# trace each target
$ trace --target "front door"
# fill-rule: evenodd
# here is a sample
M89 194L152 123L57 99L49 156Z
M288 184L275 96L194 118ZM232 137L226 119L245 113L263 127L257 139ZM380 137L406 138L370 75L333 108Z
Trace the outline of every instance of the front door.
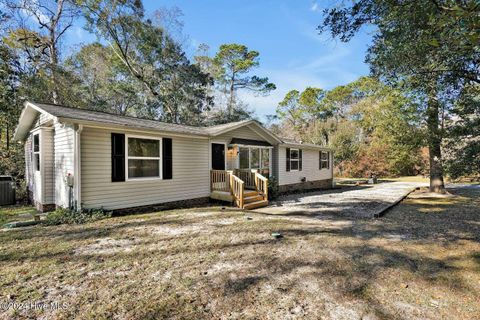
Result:
M212 159L212 169L215 170L225 170L225 145L223 144L212 143L211 145Z

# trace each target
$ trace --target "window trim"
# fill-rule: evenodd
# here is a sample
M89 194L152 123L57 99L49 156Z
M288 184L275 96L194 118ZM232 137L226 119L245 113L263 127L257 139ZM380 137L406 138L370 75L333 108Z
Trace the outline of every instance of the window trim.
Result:
M32 134L32 160L33 168L34 172L41 172L41 166L43 162L41 158L41 139L40 132L39 132ZM38 136L38 151L35 151L35 136ZM34 156L38 155L38 169L37 166L36 157Z
M162 137L156 137L137 135L129 135L125 134L125 181L138 181L159 180L163 180L163 175L162 154L163 150ZM159 142L159 157L147 157L129 156L128 149L128 142L130 138L144 139L149 140L155 140ZM129 159L136 160L134 159L145 160L158 160L159 164L159 176L149 177L134 177L130 178L128 172L128 163Z
M270 147L252 146L247 146L237 145L239 149L238 152L238 168L241 170L263 170L268 169L270 173L271 172L272 158L271 150L274 148ZM241 148L246 149L248 149L249 161L248 160L249 165L248 168L240 168L240 150ZM251 163L252 156L251 155L251 149L259 149L259 167L257 168L252 168ZM262 149L268 150L269 156L269 163L268 167L263 167L263 162Z
M290 148L290 171L301 171L299 170L300 166L300 149L298 148ZM292 159L292 150L296 150L297 151L298 155L297 159ZM297 169L292 169L292 161L296 161L297 163Z
M325 170L330 170L330 152L328 151L321 150L320 153L320 170L327 169ZM322 159L322 155L325 154L326 154L326 159ZM326 167L323 167L323 164L326 163Z

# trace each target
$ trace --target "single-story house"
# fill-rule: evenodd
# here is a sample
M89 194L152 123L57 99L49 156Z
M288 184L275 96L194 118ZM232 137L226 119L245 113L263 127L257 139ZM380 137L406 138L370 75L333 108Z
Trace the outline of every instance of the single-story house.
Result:
M31 200L40 211L47 211L59 207L82 208L102 208L110 210L118 210L148 206L185 206L207 201L211 198L229 201L242 208L249 209L266 205L268 201L268 179L277 184L280 192L303 189L331 188L332 184L332 168L333 156L330 149L316 145L296 142L279 138L254 119L207 127L187 126L56 105L27 102L22 112L13 139L25 143L26 181Z

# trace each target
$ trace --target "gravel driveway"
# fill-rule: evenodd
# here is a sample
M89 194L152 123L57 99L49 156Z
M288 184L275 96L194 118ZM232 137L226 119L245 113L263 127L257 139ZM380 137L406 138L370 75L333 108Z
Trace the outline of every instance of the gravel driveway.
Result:
M382 183L372 186L346 187L338 189L308 192L283 196L272 202L269 207L258 210L267 213L284 214L313 217L317 218L328 217L347 217L360 218L373 217L373 214L393 203L404 196L413 189L417 187L425 186L428 184L415 182L390 182L386 183Z

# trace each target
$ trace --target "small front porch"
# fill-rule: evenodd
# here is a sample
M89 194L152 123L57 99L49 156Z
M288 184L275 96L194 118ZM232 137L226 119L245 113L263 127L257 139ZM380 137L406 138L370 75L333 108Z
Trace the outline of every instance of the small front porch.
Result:
M210 175L210 198L217 200L234 203L238 207L242 209L252 209L267 206L268 204L268 179L259 173L258 170L244 169L236 169L234 170L211 170Z
M265 141L233 138L227 142L211 141L211 148L210 198L217 200L233 203L238 207L244 209L251 209L261 207L268 205L268 177L272 171L272 162L271 164L273 146Z

